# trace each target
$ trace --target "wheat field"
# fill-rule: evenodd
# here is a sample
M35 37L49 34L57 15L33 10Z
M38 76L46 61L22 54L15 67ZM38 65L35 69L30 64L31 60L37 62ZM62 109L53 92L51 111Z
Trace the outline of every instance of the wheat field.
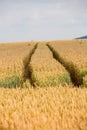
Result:
M63 83L59 80L57 80L64 77L62 76L67 76L67 78L69 81L70 82L69 74L68 73L62 65L54 59L52 53L46 45L42 43L40 44L39 42L38 47L35 52L30 62L30 66L32 66L32 71L33 69L32 75L34 79L34 84L41 86L55 86L59 84L59 83L63 84L66 83L66 79Z
M67 65L65 64L70 64L68 65L69 67L71 63L73 66L76 66L73 68L77 68L79 72L78 72L83 78L83 85L84 83L87 87L87 55L86 57L87 53L87 40L75 40L69 41L70 40L66 41L55 41L48 43L56 52L60 57L60 59L65 66Z
M78 66L80 70L81 69L86 69L87 71L87 56L86 58L87 52L87 40L75 40L69 41L70 40L66 41L54 41L50 43L58 52L63 58L64 56L64 60L65 59L72 62Z
M34 43L30 44L32 43L28 43L27 42L23 43L8 43L0 44L0 79L4 77L6 77L6 75L14 75L12 74L17 73L21 74L22 72L23 63L23 59L29 52L33 47Z
M0 130L87 130L87 50L87 40L68 40L66 41L60 41L38 42L34 42L6 43L0 43Z

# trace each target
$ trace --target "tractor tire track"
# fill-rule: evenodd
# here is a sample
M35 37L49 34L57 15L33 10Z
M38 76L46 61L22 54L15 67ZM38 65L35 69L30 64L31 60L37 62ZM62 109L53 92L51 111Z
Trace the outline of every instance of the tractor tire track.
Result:
M22 80L22 84L28 79L29 80L31 85L33 86L32 75L33 70L32 69L32 65L31 67L30 63L32 56L37 48L38 44L39 43L35 44L33 48L28 55L24 58L23 63L23 69Z
M83 79L80 74L79 70L76 65L75 65L71 62L67 61L61 56L60 55L51 45L47 44L48 47L52 53L54 58L63 65L68 72L69 72L71 79L71 80L74 85L79 87L80 86L83 84Z

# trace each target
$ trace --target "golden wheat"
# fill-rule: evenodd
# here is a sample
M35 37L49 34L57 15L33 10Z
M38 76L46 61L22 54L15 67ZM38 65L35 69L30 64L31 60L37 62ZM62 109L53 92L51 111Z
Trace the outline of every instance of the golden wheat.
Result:
M57 87L53 88L52 87L46 88L41 88L31 89L33 88L27 89L3 89L5 88L0 89L0 130L46 130L87 130L87 89L85 88L81 89L81 88L63 87L59 86L61 87Z
M62 75L66 73L68 74L68 73L65 69L59 62L54 59L52 53L48 47L46 46L46 42L40 42L42 43L38 44L37 48L31 58L31 60L29 64L32 68L32 77L35 83L36 83L37 80L42 83L47 77L51 77L48 81L48 86L50 87L41 87L38 86L35 88L28 86L28 89L16 88L10 88L12 89L6 88L0 88L0 130L87 130L87 88L80 88L72 87L72 85L63 84L63 88L61 84L55 84L53 88L52 86L54 81L57 80L57 76ZM29 55L35 44L36 43L31 43L28 42L24 43L0 44L0 79L15 74L13 73L18 73L21 75L23 72L23 60L25 56ZM50 43L59 53L59 54L67 60L73 62L73 64L76 64L78 68L86 68L87 62L86 63L87 54L86 47L87 49L86 41L54 41ZM84 76L84 81L87 87L87 76ZM62 77L61 81L64 78Z
M78 66L79 69L86 69L87 71L87 55L86 57L87 53L87 40L81 41L83 40L71 40L69 41L55 41L51 42L51 44L58 52L63 58L69 61L74 63L74 64Z
M22 73L23 63L23 59L29 52L33 47L34 45L35 44L31 43L31 46L29 42L24 42L26 43L8 43L0 44L0 79L2 79L8 76L14 75L16 73L21 75Z
M59 83L59 76L64 76L65 73L68 78L69 76L69 74L68 73L62 65L54 59L52 53L46 45L42 43L39 43L37 49L35 51L34 56L33 54L32 58L30 62L30 66L32 66L32 71L33 69L32 76L33 80L35 80L35 84L39 85L42 84L42 86L46 85L47 83L47 86L53 85L51 84L58 85Z
M70 41L54 41L49 43L64 60L65 62L66 60L68 64L69 63L77 67L79 71L79 76L80 74L82 78L83 76L83 83L87 88L87 40L70 40L72 41L68 40Z

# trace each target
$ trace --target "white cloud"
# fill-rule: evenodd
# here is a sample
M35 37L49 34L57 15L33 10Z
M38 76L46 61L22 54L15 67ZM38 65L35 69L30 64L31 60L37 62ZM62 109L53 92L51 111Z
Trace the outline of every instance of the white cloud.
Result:
M85 35L83 34L87 33L86 29L87 27L87 16L86 14L87 10L86 6L87 4L86 0L83 0L83 2L80 0L72 0L74 1L68 0L64 1L64 0L55 0L48 1L50 0L44 1L42 0L42 2L39 0L34 0L31 2L27 0L23 1L24 0L18 0L12 1L14 0L8 0L8 2L5 0L1 1L3 2L0 1L1 8L0 9L0 41L15 41L20 40L20 41L24 40L33 39L35 40L40 39L46 40L47 39L60 39L64 38L68 39L73 37L72 33L74 36L81 35Z

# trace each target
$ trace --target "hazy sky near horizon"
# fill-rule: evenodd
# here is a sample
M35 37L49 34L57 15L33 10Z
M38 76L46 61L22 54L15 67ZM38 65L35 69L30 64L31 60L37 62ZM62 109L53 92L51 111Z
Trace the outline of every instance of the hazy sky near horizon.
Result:
M0 42L19 41L39 40L45 40L68 39L72 39L76 37L87 35L87 0L0 0Z

